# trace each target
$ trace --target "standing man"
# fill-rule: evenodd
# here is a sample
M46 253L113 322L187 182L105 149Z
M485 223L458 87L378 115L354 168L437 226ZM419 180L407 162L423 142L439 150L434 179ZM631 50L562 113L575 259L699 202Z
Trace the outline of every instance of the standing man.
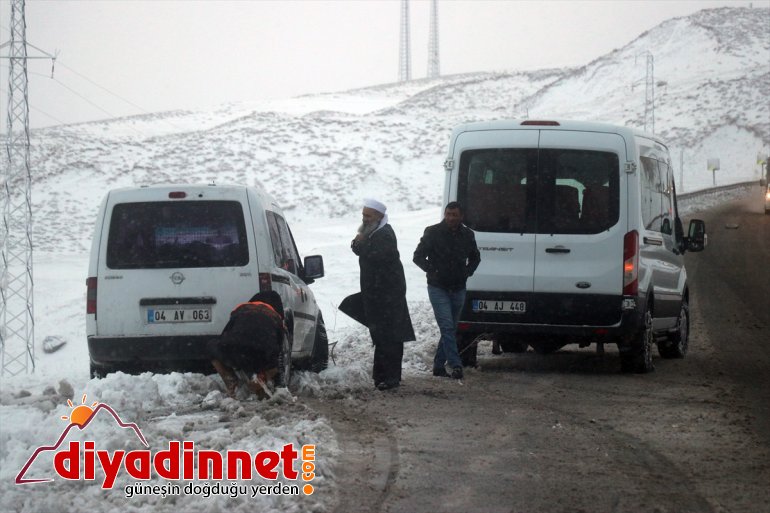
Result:
M403 343L415 339L406 301L406 285L403 267L400 260L395 232L388 223L385 204L372 199L365 199L362 214L362 223L355 238L351 244L352 251L359 256L360 274L360 284L364 313L374 346L373 380L379 390L391 389L400 386Z
M480 262L480 256L473 231L462 224L463 212L460 204L456 201L448 203L444 212L444 218L441 223L427 227L414 253L413 262L427 273L428 294L441 335L436 351L433 364L433 376L449 376L445 367L446 362L452 368L451 377L457 379L463 378L462 362L458 352L456 337L457 322L465 300L466 279L474 273Z

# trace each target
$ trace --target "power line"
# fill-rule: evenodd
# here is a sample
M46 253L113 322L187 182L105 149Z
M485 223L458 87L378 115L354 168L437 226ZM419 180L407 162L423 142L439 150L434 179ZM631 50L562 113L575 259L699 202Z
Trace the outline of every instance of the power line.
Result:
M59 62L60 66L64 67L76 75L97 87L101 89L115 97L121 100L135 108L141 111L145 114L151 114L147 110L140 106L121 96L96 82L63 63Z

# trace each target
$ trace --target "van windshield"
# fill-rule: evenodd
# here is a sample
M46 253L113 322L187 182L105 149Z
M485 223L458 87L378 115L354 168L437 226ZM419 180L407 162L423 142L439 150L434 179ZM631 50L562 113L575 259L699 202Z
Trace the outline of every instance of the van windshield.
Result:
M121 203L114 206L111 219L107 249L107 267L111 269L176 268L245 266L249 260L247 239L241 203L234 201L163 201L153 202Z
M458 190L458 201L465 206L465 224L476 231L504 233L561 233L584 234L599 233L615 225L619 219L619 159L616 153L586 150L519 148L497 148L465 151L461 157Z

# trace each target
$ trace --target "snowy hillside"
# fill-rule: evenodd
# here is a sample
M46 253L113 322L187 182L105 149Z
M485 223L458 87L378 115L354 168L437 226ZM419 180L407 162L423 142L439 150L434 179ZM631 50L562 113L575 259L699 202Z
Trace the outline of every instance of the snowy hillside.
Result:
M210 112L177 111L33 131L33 165L35 180L33 199L38 213L34 234L37 249L79 252L88 248L94 215L102 193L112 187L168 182L262 183L286 208L291 221L354 216L362 196L376 195L389 204L393 211L412 211L440 205L445 147L453 125L466 121L513 117L590 119L642 127L644 123L645 51L653 53L656 89L655 132L669 139L678 176L680 151L684 161L684 179L679 191L691 191L712 185L705 163L707 158L721 158L717 185L757 178L756 153L767 149L770 138L770 38L767 34L768 9L722 8L670 20L614 51L578 69L458 75L280 101L229 104Z

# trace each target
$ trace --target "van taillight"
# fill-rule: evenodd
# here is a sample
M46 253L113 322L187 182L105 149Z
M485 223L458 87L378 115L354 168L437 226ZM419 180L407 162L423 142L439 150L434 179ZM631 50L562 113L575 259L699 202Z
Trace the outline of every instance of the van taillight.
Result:
M182 191L173 191L168 194L169 199L182 199L186 197L186 193Z
M639 245L639 237L638 232L634 230L625 234L624 240L623 261L623 295L636 295L638 292L638 267Z
M266 292L272 290L272 286L271 275L268 273L259 273L259 280L260 292Z
M97 277L90 277L86 279L87 291L87 314L96 314L97 286Z

